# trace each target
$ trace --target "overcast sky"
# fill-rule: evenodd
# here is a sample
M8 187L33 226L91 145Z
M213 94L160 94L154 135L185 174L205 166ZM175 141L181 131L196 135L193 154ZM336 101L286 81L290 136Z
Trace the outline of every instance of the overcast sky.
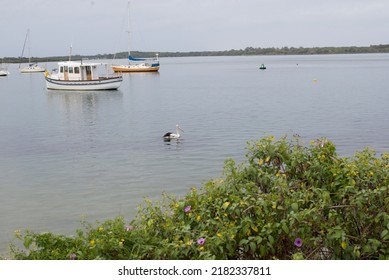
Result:
M168 0L131 0L130 24L131 28L131 49L142 51L193 51L243 49L247 47L279 47L368 46L372 44L389 44L389 0ZM0 20L0 57L17 57L21 55L26 32L30 28L31 56L48 56L67 55L71 44L73 45L73 54L87 55L119 52L127 50L127 0L0 0L1 13Z

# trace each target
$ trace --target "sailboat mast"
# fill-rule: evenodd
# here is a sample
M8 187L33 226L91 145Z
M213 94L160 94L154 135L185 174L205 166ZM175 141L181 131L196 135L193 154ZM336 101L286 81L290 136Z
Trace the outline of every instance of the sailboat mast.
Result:
M29 62L29 66L31 63L31 37L29 29L28 31L28 36L29 34L28 43L28 50Z
M24 42L21 56L21 60L19 65L19 69L22 62L22 59L23 57L26 44L29 34L30 30L28 28Z
M127 25L128 31L127 29L128 37L128 57L132 56L131 55L131 51L130 53L131 48L130 31L130 2L128 2L128 20Z

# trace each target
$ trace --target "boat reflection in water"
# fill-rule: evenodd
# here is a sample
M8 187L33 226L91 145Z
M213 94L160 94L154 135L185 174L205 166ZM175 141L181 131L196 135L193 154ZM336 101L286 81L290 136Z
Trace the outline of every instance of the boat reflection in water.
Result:
M85 128L96 124L101 114L101 108L110 108L115 111L120 111L123 105L123 94L120 90L108 91L86 91L82 92L74 91L50 90L47 95L47 100L49 105L55 113L59 119L62 119L71 124L70 127L77 130L84 131ZM100 126L102 123L115 121L111 118L110 119L100 120Z

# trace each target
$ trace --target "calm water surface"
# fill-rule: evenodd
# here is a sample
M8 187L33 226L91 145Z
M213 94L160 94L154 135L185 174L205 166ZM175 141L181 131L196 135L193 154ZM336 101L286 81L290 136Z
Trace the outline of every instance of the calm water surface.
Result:
M341 155L349 156L369 145L379 153L389 150L389 54L376 55L230 57L162 58L160 74L127 74L119 91L73 93L73 92L46 91L43 74L19 74L15 64L8 67L12 75L0 78L0 252L6 251L15 229L28 229L70 234L80 227L80 220L101 221L121 214L131 220L144 197L158 200L163 192L182 196L193 186L200 187L203 182L220 176L224 160L231 157L240 162L244 158L246 142L267 135L283 136L297 133L306 141L326 136L336 144ZM164 133L175 129L178 122L184 131L182 141L166 143L161 139ZM262 62L268 67L265 71L257 69ZM47 69L55 68L55 64L48 64Z

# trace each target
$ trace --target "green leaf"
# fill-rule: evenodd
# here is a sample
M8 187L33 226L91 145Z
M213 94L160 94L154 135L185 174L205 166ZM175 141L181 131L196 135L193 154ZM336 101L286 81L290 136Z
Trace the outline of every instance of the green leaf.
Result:
M242 239L239 243L239 245L244 245L248 244L249 241L246 239Z
M227 201L223 203L222 207L225 211L227 208L230 204L231 203Z
M24 237L24 241L23 244L26 249L30 249L29 248L32 243L32 237L27 235L27 236Z
M256 250L256 243L254 242L250 242L249 245L252 252L255 252Z
M289 233L289 229L286 224L282 224L282 229L287 235Z
M342 231L334 231L336 232L332 234L331 237L335 239L340 239L342 235Z
M255 239L257 244L260 244L262 242L263 238L259 236L258 235Z
M381 234L381 238L385 240L388 239L389 239L389 233L388 235L389 231L387 230L383 230Z

